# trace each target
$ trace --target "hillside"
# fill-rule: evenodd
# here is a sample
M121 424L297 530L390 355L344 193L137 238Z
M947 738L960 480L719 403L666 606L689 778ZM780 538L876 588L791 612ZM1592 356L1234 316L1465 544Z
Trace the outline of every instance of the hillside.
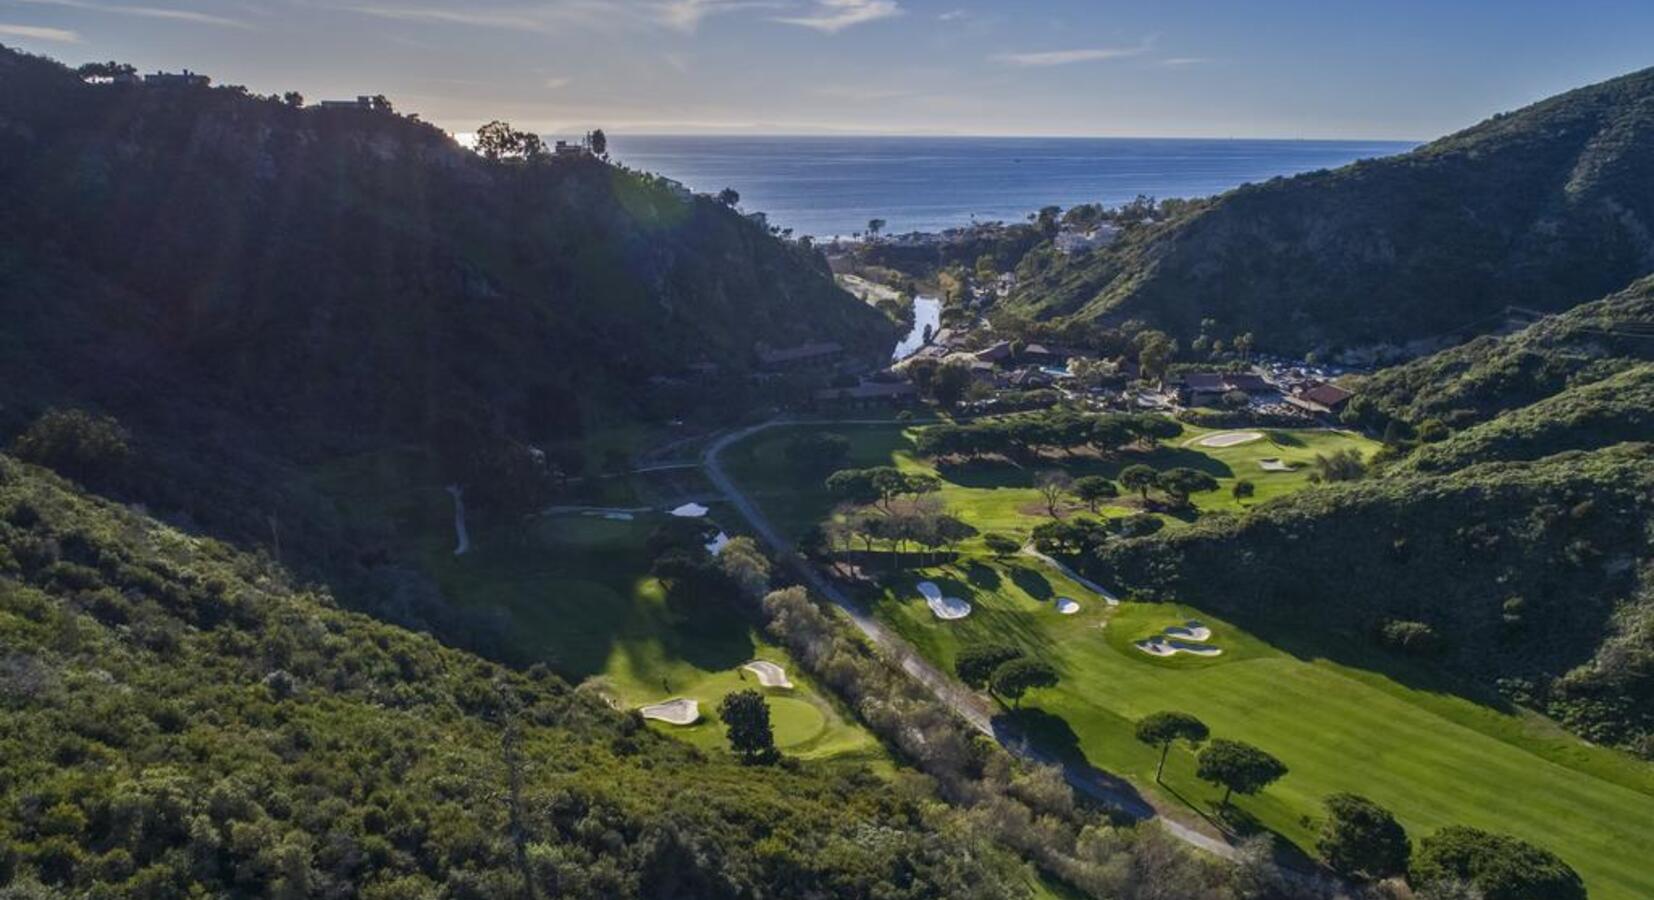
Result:
M299 588L278 568L212 540L192 537L80 492L42 471L0 456L0 731L0 883L41 881L74 896L225 896L504 897L754 897L758 896L1011 897L1025 893L1013 863L864 772L819 766L753 767L667 739L542 671L514 673L394 627L338 610L329 596Z
M1624 444L1590 453L1568 453L1533 462L1480 464L1443 477L1403 473L1322 487L1266 503L1241 517L1215 517L1160 536L1112 542L1086 561L1090 571L1139 596L1169 598L1229 617L1289 648L1304 631L1343 636L1345 648L1332 656L1392 672L1404 680L1429 677L1407 665L1407 655L1433 657L1483 692L1498 689L1517 702L1534 705L1592 741L1654 751L1654 613L1653 548L1647 524L1654 512L1654 452L1648 444ZM1318 653L1336 643L1317 639ZM1397 622L1427 625L1386 629Z
M1117 322L1135 317L1191 338L1204 318L1216 319L1223 333L1253 332L1259 349L1297 353L1434 339L1452 331L1486 329L1508 305L1554 312L1607 294L1654 270L1654 75L1653 68L1570 92L1492 119L1403 155L1242 187L1157 228L1142 231L1102 251L1071 259L1022 283L1011 306L1046 317L1073 316Z
M588 158L490 162L464 151L438 130L401 115L352 109L299 109L234 90L93 85L53 62L0 50L0 246L0 293L7 297L6 408L10 420L55 397L97 401L124 412L164 387L173 406L233 410L256 423L274 418L301 449L313 449L319 435L422 437L455 421L533 441L574 434L595 417L622 417L642 404L651 378L710 361L736 376L756 366L755 347L835 339L852 352L881 357L894 338L882 317L835 287L823 257L807 246L784 242L711 199L679 197L660 181Z
M1537 322L1506 338L1485 337L1380 372L1359 384L1364 404L1385 416L1417 424L1433 417L1453 427L1464 427L1608 377L1654 359L1654 279L1643 279L1622 291Z

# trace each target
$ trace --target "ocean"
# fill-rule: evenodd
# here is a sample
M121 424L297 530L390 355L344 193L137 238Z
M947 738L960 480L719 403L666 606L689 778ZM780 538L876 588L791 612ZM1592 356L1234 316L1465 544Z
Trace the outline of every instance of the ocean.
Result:
M1160 198L1209 196L1243 184L1404 152L1416 145L1405 142L1367 141L1138 139L1134 138L1010 138L642 136L613 135L608 143L612 157L625 165L675 178L698 192L715 193L728 186L742 194L742 209L766 212L771 224L820 238L861 232L872 218L886 219L888 233L940 230L977 221L1017 221L1043 206L1100 202L1114 206L1142 194Z

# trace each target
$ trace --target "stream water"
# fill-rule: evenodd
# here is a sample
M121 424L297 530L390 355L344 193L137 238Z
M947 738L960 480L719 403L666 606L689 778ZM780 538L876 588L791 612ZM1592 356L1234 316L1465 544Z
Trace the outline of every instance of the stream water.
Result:
M920 295L914 299L914 323L912 329L897 345L893 354L893 359L898 360L904 359L921 349L940 327L940 315L943 304L939 298Z

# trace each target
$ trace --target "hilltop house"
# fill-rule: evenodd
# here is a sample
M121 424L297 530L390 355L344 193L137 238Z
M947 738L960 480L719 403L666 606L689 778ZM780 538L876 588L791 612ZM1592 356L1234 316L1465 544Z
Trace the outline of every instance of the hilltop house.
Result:
M352 100L324 100L319 103L320 107L326 109L372 109L373 105L372 97L365 95L361 95Z
M842 409L862 409L883 407L902 408L916 404L919 398L917 389L912 383L904 381L893 382L865 381L853 387L824 389L816 391L813 398L817 407L830 407Z
M169 73L161 71L143 77L145 86L166 87L205 87L210 85L211 79L207 76L192 72L186 69L179 73Z

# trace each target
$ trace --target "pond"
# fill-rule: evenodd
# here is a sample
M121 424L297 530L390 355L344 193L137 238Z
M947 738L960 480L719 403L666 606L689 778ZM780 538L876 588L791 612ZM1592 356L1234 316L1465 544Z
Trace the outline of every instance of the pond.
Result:
M924 346L940 327L940 317L942 302L940 298L920 295L914 298L914 324L909 332L895 348L892 359L899 360L904 359L916 352Z

